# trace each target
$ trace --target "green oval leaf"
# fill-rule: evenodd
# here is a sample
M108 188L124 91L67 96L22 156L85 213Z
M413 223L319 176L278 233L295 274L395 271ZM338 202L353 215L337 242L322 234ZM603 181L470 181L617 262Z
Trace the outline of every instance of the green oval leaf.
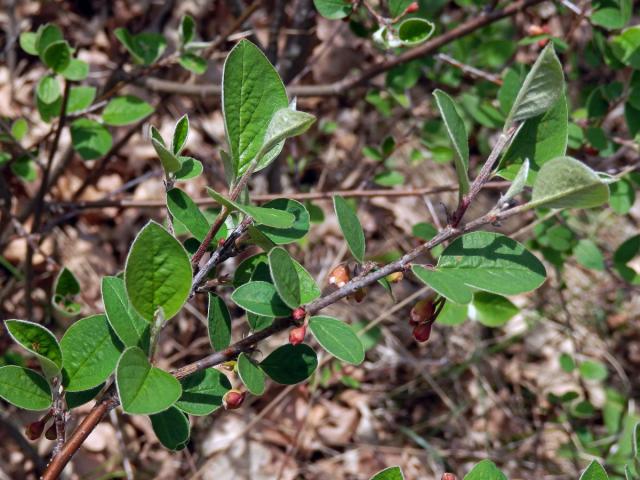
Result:
M71 409L76 408L87 403L93 399L101 392L105 385L104 383L103 383L91 389L77 392L65 392L65 400L68 408Z
M186 52L188 53L182 53L178 59L179 64L184 68L198 75L201 75L205 73L207 69L207 60L195 54Z
M67 66L61 73L67 80L74 81L79 81L83 80L88 77L89 71L89 66L86 62L76 59L72 58Z
M151 322L157 309L162 307L166 321L170 319L180 310L187 299L191 288L192 270L191 264L187 253L179 242L161 226L155 222L151 221L142 229L133 243L128 256L125 269L125 282L127 293L132 305L145 320Z
M241 286L234 291L231 296L232 301L245 310L262 316L275 317L285 317L291 315L291 310L282 300L278 295L275 287L270 283L262 281L251 281Z
M498 327L505 324L520 311L511 301L504 297L487 292L478 292L474 294L473 305L475 312L475 318L482 324L488 327Z
M194 373L180 380L182 387L182 394L174 406L191 415L200 416L208 415L222 406L224 394L231 389L231 384L226 376L218 370L212 368L208 368Z
M52 404L52 395L49 384L45 379L35 371L14 365L0 367L0 397L19 408L38 411L48 409Z
M636 235L624 241L615 251L613 259L615 268L623 279L633 285L640 285L640 273L630 266L629 264L640 252L640 235Z
M112 137L109 131L101 124L93 120L81 118L71 123L70 128L72 143L74 148L84 160L93 160L101 157L108 153L112 146Z
M404 476L399 466L392 466L394 467L389 467L382 470L374 475L370 480L404 480Z
M91 105L95 98L97 89L95 87L83 86L70 87L67 108L67 113L74 113L86 109Z
M36 95L38 99L45 104L52 104L61 98L62 93L58 79L52 75L48 75L41 78L36 88Z
M169 450L176 451L184 449L189 441L190 433L190 425L187 416L178 409L174 407L170 408L162 412L156 414L150 415L153 430L161 444Z
M579 480L610 480L604 468L594 459L581 475Z
M61 29L56 25L50 24L46 24L39 27L37 33L36 43L35 48L36 46L37 53L40 57L42 59L45 51L48 46L55 42L60 41L64 39Z
M38 52L36 48L37 36L36 32L22 32L19 36L19 44L22 49L27 53L31 55L38 55Z
M578 244L574 247L573 252L579 264L590 269L600 271L604 271L605 267L604 258L602 253L598 246L591 240L587 239L583 239L578 242Z
M544 164L540 170L533 187L532 200L529 205L533 207L562 208L590 208L599 206L608 202L609 198L609 189L606 183L592 170L581 162L570 157L559 157Z
M364 261L365 249L365 238L363 229L355 212L343 197L335 195L333 198L334 207L341 230L344 236L350 251L356 260L361 263Z
M503 295L514 295L530 291L539 287L546 280L546 272L542 263L519 243L501 234L490 232L473 232L462 236L453 241L442 253L435 270L423 270L437 273L438 280L444 279L448 287L456 288L457 292L464 294L464 286ZM431 286L431 278L425 278L423 271L421 279ZM459 287L454 284L457 280ZM468 303L459 301L455 303Z
M316 355L312 348L305 344L294 345L288 344L276 349L261 362L260 366L267 375L277 383L288 385L296 384L305 380L314 372L318 364Z
M295 219L294 215L286 211L273 208L258 207L253 205L247 205L232 201L226 198L211 188L207 187L207 193L215 200L222 205L226 206L229 210L237 210L252 218L256 224L260 224L280 229L285 229L291 227Z
M44 63L50 68L57 73L60 73L68 67L71 59L71 50L67 41L62 40L50 43L44 51L42 58Z
M475 465L473 469L466 475L463 480L507 480L507 478L497 467L492 461L488 460L483 460Z
M259 48L247 40L241 40L231 51L226 59L223 70L222 107L228 142L233 165L236 175L246 170L263 145L267 129L275 113L279 110L288 107L288 98L280 76ZM263 157L263 162L268 162L280 152L282 146L278 145Z
M314 316L309 319L309 328L312 333L320 345L329 353L339 359L345 362L356 365L360 364L364 360L365 352L362 343L360 339L349 325L335 318L326 316Z
M223 350L229 346L231 339L231 317L228 309L223 299L209 292L208 297L208 310L207 314L208 326L208 333L211 345L217 351Z
M187 115L185 113L177 122L174 131L172 142L172 151L175 156L179 155L182 151L186 143L188 137L189 131L189 120Z
M510 129L513 123L537 116L545 112L558 101L564 90L564 76L562 67L556 55L552 42L549 42L548 46L543 50L527 75L514 101L504 127L504 131Z
M581 376L586 380L601 381L605 380L608 376L608 371L606 365L601 362L594 360L587 360L579 364L579 371Z
M185 181L190 179L195 178L202 174L203 170L203 166L201 162L191 157L184 156L180 156L178 159L181 165L179 170L174 173L175 179L177 181Z
M398 28L398 37L404 46L414 46L424 42L431 37L435 30L435 26L433 23L421 18L409 18L401 22Z
M135 62L145 65L151 65L160 57L166 48L167 43L164 37L160 34L147 32L143 32L135 35L130 34L126 28L118 28L114 30L114 34L132 56Z
M132 124L146 118L154 112L154 108L149 104L136 96L128 95L127 96L117 97L109 101L102 113L103 122L108 125L115 126L122 126Z
M60 347L56 338L47 328L33 322L15 319L5 320L5 325L10 335L14 341L31 353L36 356L41 363L45 375L49 377L57 375L62 367L62 355Z
M167 192L167 207L172 215L183 224L192 235L201 243L208 233L210 226L208 222L196 203L182 190L178 188L173 188Z
M262 225L257 226L258 230L274 243L278 245L290 243L294 241L302 238L308 233L310 226L310 216L304 205L295 200L284 198L279 198L266 203L261 207L285 211L291 213L294 217L293 223L289 228L280 229Z
M237 363L237 372L240 379L250 393L256 396L259 396L263 394L265 390L265 375L261 369L243 352L238 356Z
M63 357L63 383L68 391L80 391L87 390L104 382L115 368L119 358L122 345L110 326L105 315L94 315L77 321L68 328L61 340L60 345Z
M353 3L349 0L313 0L315 6L318 12L324 17L331 20L335 20L344 18L350 15L353 9Z
M116 371L116 384L123 411L129 414L154 414L165 410L170 407L180 398L182 391L180 383L171 374L151 365L143 351L137 347L129 347L121 354Z
M269 259L269 266L274 285L280 297L286 305L293 309L300 305L301 299L300 285L297 273L293 262L287 251L280 247L276 247L271 250L268 255Z
M111 276L107 276L102 279L101 286L101 290L106 317L111 327L121 341L126 347L137 346L147 352L149 348L150 334L150 324L139 315L130 303L126 293L124 281L120 278Z
M456 304L467 304L471 302L473 297L473 291L466 285L460 282L459 278L451 274L447 271L443 271L431 268L426 268L415 264L412 268L413 273L424 283L433 289L437 293Z

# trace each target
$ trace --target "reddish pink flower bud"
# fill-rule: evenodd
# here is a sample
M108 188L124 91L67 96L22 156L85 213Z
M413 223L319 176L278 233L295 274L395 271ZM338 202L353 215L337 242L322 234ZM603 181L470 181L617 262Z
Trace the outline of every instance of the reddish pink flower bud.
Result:
M30 440L36 440L41 437L45 426L45 421L39 420L31 423L26 426L25 431L25 436Z
M306 311L303 307L299 307L295 309L294 309L292 313L292 317L294 321L299 322L303 320L306 316Z
M452 473L443 473L441 480L457 480L456 476Z
M405 9L405 14L408 14L413 13L419 10L419 6L418 2L414 1Z
M239 408L242 404L245 398L245 393L237 390L230 390L225 394L223 398L223 402L225 409L235 409Z
M410 324L415 325L427 322L432 319L435 309L433 302L430 300L424 299L417 302L411 310L410 313Z
M302 324L302 326L291 329L289 333L289 342L293 345L297 345L303 342L306 335L306 326Z
M425 342L429 339L431 332L432 327L432 323L428 323L424 324L420 324L414 327L413 332L413 336L416 341L421 342Z

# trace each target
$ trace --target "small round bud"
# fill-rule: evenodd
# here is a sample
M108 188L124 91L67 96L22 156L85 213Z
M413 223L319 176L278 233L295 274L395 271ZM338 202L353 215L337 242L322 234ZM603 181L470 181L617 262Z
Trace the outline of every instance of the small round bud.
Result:
M56 427L55 422L46 430L45 434L45 438L49 440L56 440L57 438L57 431Z
M411 310L410 313L410 324L415 325L427 322L433 317L435 310L433 303L431 300L424 299L417 302Z
M349 281L351 277L348 268L344 265L339 265L334 268L330 274L329 279L329 285L335 285L339 288L343 287Z
M225 394L223 398L223 402L225 409L229 410L230 409L235 409L239 408L242 404L245 398L245 393L237 390L230 390Z
M306 335L306 326L302 324L302 326L291 329L289 333L289 342L293 345L297 345L303 342Z
M221 247L225 244L226 239L224 238L220 238L217 245L219 249Z
M365 288L361 288L357 290L356 290L351 297L358 303L362 302L362 301L366 296L366 290Z
M529 35L534 36L536 36L541 35L545 33L545 30L543 26L537 25L533 25L529 26L527 30Z
M395 272L390 274L385 277L388 282L391 283L397 283L401 281L402 281L404 276L402 272Z
M230 360L221 364L221 367L227 370L228 371L234 371L237 364L238 363L234 360Z
M414 327L413 332L413 336L416 341L421 342L425 342L429 339L431 332L432 327L432 323L424 323L418 325Z
M299 307L295 309L294 309L292 313L292 317L294 321L299 322L303 320L306 316L306 311L303 307Z
M414 1L405 9L405 14L408 14L413 13L419 10L419 6L418 2Z
M447 472L443 473L441 480L457 480L456 476L452 473L445 473Z
M25 436L30 440L36 440L41 437L45 426L45 421L39 420L31 423L26 426L25 431Z

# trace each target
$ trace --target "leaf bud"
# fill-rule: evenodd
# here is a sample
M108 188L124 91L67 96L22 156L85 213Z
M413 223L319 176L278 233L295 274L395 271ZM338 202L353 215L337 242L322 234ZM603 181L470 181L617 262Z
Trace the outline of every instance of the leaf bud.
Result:
M289 343L293 345L297 345L303 342L306 334L306 326L302 324L302 326L291 329L289 333Z
M230 390L223 396L223 402L225 409L229 410L230 409L236 409L240 407L244 401L245 397L245 392L241 392L237 390Z

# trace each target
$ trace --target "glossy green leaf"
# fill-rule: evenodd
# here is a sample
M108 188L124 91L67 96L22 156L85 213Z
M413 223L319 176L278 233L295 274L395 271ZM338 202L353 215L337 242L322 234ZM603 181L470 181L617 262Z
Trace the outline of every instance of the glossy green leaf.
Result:
M89 107L93 102L95 98L97 89L96 87L86 86L75 86L70 88L67 106L67 113L73 113L81 111Z
M455 326L464 323L467 319L469 310L468 305L461 305L448 301L447 301L441 311L437 318L437 323L442 325Z
M253 218L256 223L280 229L285 229L291 227L295 219L294 215L286 211L273 208L258 207L253 205L247 205L231 201L207 186L207 193L215 200L231 210L237 210Z
M280 229L262 225L257 226L258 230L274 243L279 245L293 242L302 238L308 233L310 226L310 215L306 208L299 202L295 200L283 198L279 198L266 203L261 207L285 211L294 215L294 220L292 225L288 228Z
M102 118L105 124L113 126L121 126L133 124L149 116L154 112L154 108L149 104L143 100L133 95L127 95L125 96L117 97L109 101L102 113Z
M518 172L512 182L509 188L505 194L501 197L500 204L505 204L514 198L522 192L525 186L526 182L529 172L529 160L525 159L523 163L520 166Z
M53 43L64 40L64 38L61 29L57 25L51 24L46 24L39 27L37 33L36 43L35 45L37 52L41 59L42 59L47 48L47 47Z
M301 302L301 288L296 270L293 261L287 252L282 247L276 247L271 250L268 255L269 259L269 266L273 283L279 296L286 305L293 309L299 306Z
M223 72L222 99L223 113L231 157L236 174L245 170L257 155L264 143L265 134L274 115L277 111L288 107L288 100L284 86L278 73L258 47L246 40L241 40L230 52L225 62ZM283 146L279 145L263 156L263 162L267 163L278 155Z
M598 271L604 271L605 267L603 255L599 248L592 240L586 239L581 239L573 250L576 259L580 264L586 268Z
M601 362L594 360L587 360L579 364L579 371L581 376L586 380L601 381L605 380L608 376L608 371L606 365Z
M43 53L42 58L44 63L55 72L59 73L65 70L69 65L71 58L71 50L68 42L61 40L49 44Z
M272 352L261 362L260 366L267 375L276 382L281 384L290 385L299 383L307 379L316 369L318 364L317 357L312 348L305 344L293 345L287 344L278 348Z
M27 156L20 157L10 165L11 170L15 175L19 177L23 180L28 182L32 182L37 178L37 174L36 163Z
M164 170L168 173L172 173L176 172L180 170L182 165L179 159L168 149L159 141L152 137L151 141L154 148L159 157ZM151 127L153 129L155 128Z
M282 300L278 295L275 287L270 283L262 281L251 281L239 287L232 293L231 298L237 305L249 312L264 316L273 317L285 317L291 315L291 310Z
M350 251L356 260L361 263L364 261L365 251L365 239L364 232L356 213L343 197L335 195L333 198L334 207L341 230L344 236Z
M154 222L149 222L140 232L133 243L128 256L125 271L125 282L127 293L132 305L145 320L151 322L157 309L162 307L166 321L170 319L180 310L187 299L191 288L192 272L191 264L187 253L179 242L161 226Z
M469 190L468 168L469 162L469 152L467 131L464 123L456 108L454 101L443 91L437 89L433 93L435 99L446 129L453 146L456 153L455 160L455 164L460 190L460 195L466 194Z
M404 175L396 170L391 170L375 175L373 181L378 185L386 187L390 187L404 184L406 179Z
M433 23L421 18L413 17L402 21L397 28L398 37L404 46L414 46L424 42L432 36L435 30L435 26Z
M590 208L599 206L609 201L609 189L598 174L581 162L570 157L559 157L544 164L539 172L533 187L531 206L553 208Z
M195 202L182 190L178 188L173 188L167 192L167 207L170 213L187 228L192 235L200 242L206 237L210 227L209 223L204 216Z
M335 20L345 18L351 14L353 7L353 3L349 0L313 0L316 10L324 17L331 20Z
M195 22L192 16L186 14L182 17L179 28L179 32L180 44L184 46L189 43L194 39L196 29Z
M193 53L188 53L188 52L180 55L178 59L179 64L184 68L198 75L201 75L205 73L207 69L207 60Z
M41 78L36 88L36 95L39 100L46 104L51 104L60 99L62 94L59 81L54 75L48 75Z
M488 460L482 460L481 462L477 463L474 467L462 480L507 480L507 478L497 467L492 461Z
M514 123L543 114L557 102L564 90L564 76L562 67L555 53L552 42L543 50L527 75L518 93L505 123L504 130L509 130Z
M107 319L111 327L125 347L137 346L146 352L149 348L150 325L135 310L131 304L127 295L124 282L121 278L110 276L102 278L101 289L103 302Z
M178 156L182 151L185 145L188 138L189 132L189 120L187 115L185 113L177 122L174 131L173 135L172 144L172 151L174 155Z
M53 334L46 328L36 323L23 320L12 319L4 321L8 332L15 342L38 358L47 377L51 377L57 375L62 367L62 353L57 340Z
M279 150L283 147L278 145L288 138L300 135L308 130L315 121L315 117L310 114L288 108L283 108L276 111L270 121L265 133L263 143L256 155L258 166L254 171L259 171L267 166L275 159L275 155L266 155L273 150ZM241 174L243 171L242 165L239 170Z
M81 60L72 58L67 66L61 73L67 80L74 81L80 81L86 79L89 73L89 65L85 62Z
M222 406L222 400L225 393L231 389L231 384L226 376L219 371L213 368L209 368L194 373L180 380L182 388L182 395L174 405L186 413L197 416L203 416L208 415Z
M404 480L404 476L401 469L397 466L392 466L394 467L389 467L384 469L372 476L370 480Z
M58 295L76 295L80 293L80 285L77 279L71 270L70 271L67 267L63 267L58 274L54 283L54 293Z
M615 212L621 215L627 214L632 208L636 198L635 191L633 187L629 181L623 178L609 185L610 193L610 206Z
M180 162L180 168L174 173L175 181L185 181L190 179L195 178L202 174L203 170L203 166L201 162L191 157L181 156L177 158Z
M104 382L116 367L122 346L116 334L111 328L105 315L94 315L77 321L68 328L60 342L63 359L63 384L68 391L81 391L90 389Z
M92 160L100 158L110 151L112 144L112 137L108 129L96 121L84 118L80 118L71 123L70 128L72 143L74 148L84 160Z
M476 320L480 323L488 327L499 327L505 324L519 312L519 308L506 298L502 296L493 294L488 292L476 292L474 296L472 305L474 310Z
M640 253L640 235L636 235L624 241L615 251L613 259L615 268L624 280L634 285L640 285L640 273L629 265L632 260Z
M129 414L154 414L165 410L172 406L180 397L182 393L180 382L167 372L151 365L143 351L137 347L129 347L121 354L116 371L116 384L123 411Z
M450 272L432 268L426 268L415 264L412 268L413 273L424 283L433 289L436 293L457 304L467 304L471 302L473 298L473 290L467 285L461 282L457 276L450 273Z
M508 179L513 179L526 159L530 161L530 167L526 185L532 185L541 167L550 160L565 155L568 142L568 112L566 98L563 94L558 101L546 112L540 115L530 118L525 121L508 148L501 161L499 174Z
M114 30L114 34L132 56L135 62L145 65L151 65L160 57L166 48L167 43L165 39L161 34L145 32L134 35L130 34L126 28L118 28Z
M250 393L256 396L259 396L263 394L265 390L265 375L258 365L254 364L252 360L244 353L242 353L238 356L237 363L237 371L240 379Z
M309 319L309 328L312 333L320 345L329 353L339 359L345 362L356 365L360 364L364 359L365 352L361 341L352 328L345 323L332 317L324 316L314 316Z
M208 333L211 344L214 350L219 351L228 347L231 340L231 317L228 309L223 299L209 292L208 297L208 311L207 315Z
M592 2L593 6L593 10L590 16L590 20L592 24L597 25L610 30L620 29L625 27L631 18L633 1L631 0L596 0Z
M610 480L604 468L594 459L581 475L579 480Z
M27 53L31 55L38 55L38 52L36 48L37 36L36 32L22 32L19 36L19 44L22 49Z
M184 449L189 441L190 433L190 425L187 416L174 406L157 414L150 415L153 430L160 443L166 448L173 451L178 451Z
M23 118L18 118L12 123L11 128L11 134L15 139L19 141L23 139L26 134L28 130L28 125L27 121Z
M0 397L21 409L39 411L47 409L52 405L52 395L50 387L47 381L35 371L14 365L0 367Z
M444 282L448 289L455 289L457 300L450 298L454 302L461 303L467 294L464 287L478 289L501 295L514 295L530 291L539 287L546 280L546 272L542 263L519 243L501 234L490 232L472 232L459 237L450 244L441 255L435 270L418 269L422 280L429 285L435 280L437 286ZM433 271L441 274L433 276ZM425 271L430 273L425 276Z

